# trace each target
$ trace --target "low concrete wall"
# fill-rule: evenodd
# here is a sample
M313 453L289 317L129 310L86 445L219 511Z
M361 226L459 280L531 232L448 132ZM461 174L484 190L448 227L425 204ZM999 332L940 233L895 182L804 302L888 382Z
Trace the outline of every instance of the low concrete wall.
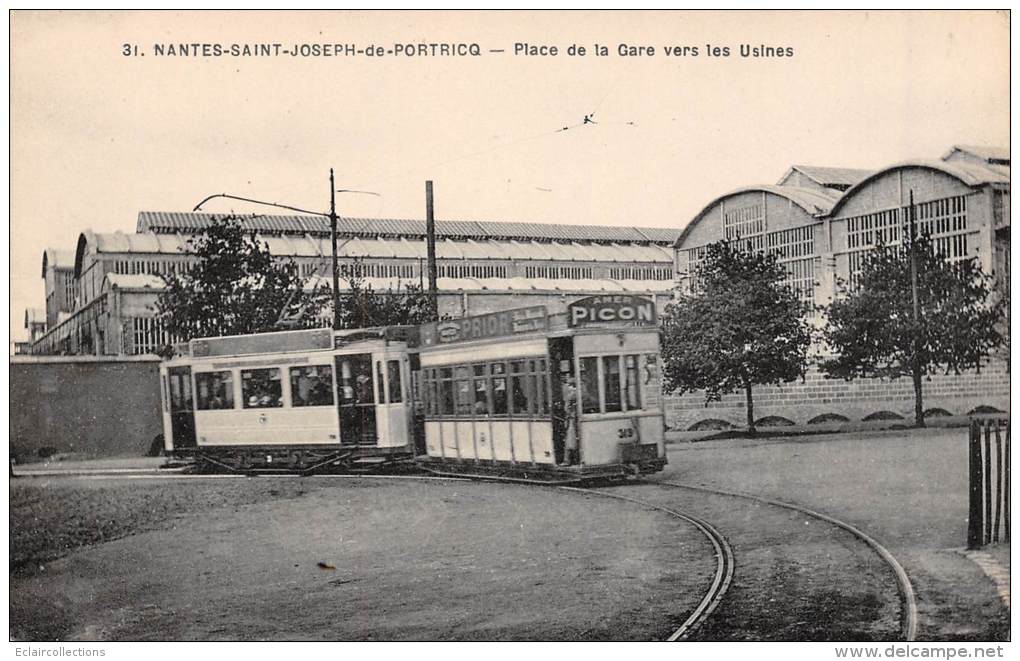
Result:
M808 372L804 380L777 386L753 388L753 402L756 421L781 418L799 425L838 421L836 415L853 422L878 419L894 419L893 414L911 423L914 417L913 387L910 378L883 380L871 378L846 381L827 378L815 369ZM1009 412L1009 374L1007 366L1003 361L996 360L984 366L980 372L970 371L957 375L935 375L923 382L923 404L925 411L937 414L966 415L979 407L991 407ZM665 398L666 422L672 430L686 431L718 421L737 427L746 426L746 407L743 392L724 396L721 401L706 405L703 392L694 392L682 396L670 395Z
M56 357L12 356L10 362L10 450L19 461L38 459L41 452L73 453L90 457L141 456L148 451L154 437L162 432L160 405L158 359L147 357L106 357L84 356Z

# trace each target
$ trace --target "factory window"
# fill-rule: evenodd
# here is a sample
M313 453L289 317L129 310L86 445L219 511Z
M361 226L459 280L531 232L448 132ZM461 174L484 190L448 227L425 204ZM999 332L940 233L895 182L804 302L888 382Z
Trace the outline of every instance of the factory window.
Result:
M592 266L525 266L525 277L530 278L565 279L592 279L594 274Z
M177 339L168 332L159 320L152 318L132 318L131 322L132 326L132 346L131 353L136 355L156 353L160 348L173 344Z
M241 370L243 406L247 409L282 407L282 389L280 368L266 368L264 369Z
M358 261L353 263L342 265L341 275L346 278L358 277L363 278L369 277L376 278L399 278L408 279L416 277L416 269L413 264L397 263L367 263ZM309 264L307 272L302 274L308 276L315 271L315 265ZM322 271L328 274L328 267Z
M960 261L969 257L966 196L955 196L916 204L914 208L917 233L931 236L934 251L950 262ZM866 214L846 219L850 287L856 287L861 272L871 250L880 245L901 246L903 237L909 230L910 210L908 206Z
M782 264L787 274L785 282L797 295L800 300L809 305L813 306L815 285L814 274L814 257L803 259L787 261Z
M195 373L195 382L197 394L197 410L211 410L234 409L233 374L229 371L218 371L220 372Z
M610 279L619 280L650 280L663 281L672 279L673 275L672 270L666 267L627 266L609 268Z
M462 264L440 264L437 269L438 273L438 277L459 278L506 278L508 274L507 266L503 265L484 265Z
M765 230L764 213L764 207L761 203L725 211L723 222L725 239L738 241L747 244L746 247L752 250L760 250L762 246L762 236Z
M775 255L777 259L781 261L800 258L814 254L813 227L809 225L785 230L781 230L768 233L766 237L766 249L769 254Z

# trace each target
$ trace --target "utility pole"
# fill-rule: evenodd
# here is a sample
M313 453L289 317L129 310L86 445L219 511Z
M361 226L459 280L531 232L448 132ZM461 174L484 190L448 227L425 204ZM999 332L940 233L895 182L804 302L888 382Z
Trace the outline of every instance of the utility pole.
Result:
M336 213L335 202L335 192L334 173L333 168L330 168L330 210L329 214L331 226L331 245L332 287L333 321L333 330L340 330L340 325L339 294L338 249L337 242L338 220Z
M920 395L922 386L922 379L920 357L920 338L921 330L917 256L916 243L917 234L916 227L916 212L912 188L909 192L909 206L908 213L910 241L909 246L911 288L912 299L913 341L913 355L912 376L915 393L915 424L919 427L924 427L923 403Z
M434 319L438 321L438 292L437 279L435 223L433 201L433 184L432 180L426 180L426 228L429 293Z

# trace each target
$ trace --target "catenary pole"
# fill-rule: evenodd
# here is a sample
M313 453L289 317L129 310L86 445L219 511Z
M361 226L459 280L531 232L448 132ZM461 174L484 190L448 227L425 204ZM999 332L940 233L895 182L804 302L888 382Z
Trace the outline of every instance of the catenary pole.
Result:
M330 206L331 240L332 294L333 316L333 330L340 330L339 289L338 256L337 257L338 248L337 243L338 221L336 213L335 200L335 190L334 173L333 168L330 168Z
M435 224L433 200L433 184L432 180L426 180L426 218L427 254L429 293L434 319L438 320L438 291L437 280Z
M923 402L921 397L922 379L920 356L920 335L922 331L921 322L918 279L916 213L912 188L909 192L909 207L908 211L910 242L909 247L911 290L912 297L913 337L913 353L912 376L915 393L915 424L920 427L924 427Z

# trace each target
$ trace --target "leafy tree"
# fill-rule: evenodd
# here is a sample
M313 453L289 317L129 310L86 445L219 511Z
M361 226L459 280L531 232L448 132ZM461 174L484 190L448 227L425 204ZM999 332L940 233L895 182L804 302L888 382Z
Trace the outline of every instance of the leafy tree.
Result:
M972 258L951 264L938 254L930 238L921 236L904 247L880 246L866 258L855 287L849 289L841 282L844 295L828 306L824 339L835 355L820 364L827 375L848 380L868 376L884 378L912 377L914 393L915 425L923 428L923 379L940 370L958 373L962 369L980 367L981 360L1004 342L1005 298L994 295L995 287L992 278L981 271L976 259ZM918 315L915 319L912 286L911 252L916 260Z
M339 322L341 328L360 328L399 325L419 325L436 319L430 295L418 285L410 284L396 290L376 291L367 283L361 274L360 263L356 261L351 265L344 265L341 270L341 276L346 282L348 287L346 292L342 292L339 298Z
M690 292L679 291L663 314L661 350L664 364L663 371L666 387L681 392L705 390L706 403L719 400L722 395L741 390L745 393L748 432L755 434L752 387L792 381L803 375L811 337L809 328L803 317L805 307L794 290L784 284L787 274L774 256L745 249L737 242L722 241L707 246L705 258L693 275L694 286Z
M185 252L196 259L187 272L164 275L165 287L156 301L157 316L171 335L184 340L199 337L254 333L322 325L318 318L329 297L327 290L306 291L294 260L273 257L265 244L243 229L237 216L214 217L204 234L189 239Z

